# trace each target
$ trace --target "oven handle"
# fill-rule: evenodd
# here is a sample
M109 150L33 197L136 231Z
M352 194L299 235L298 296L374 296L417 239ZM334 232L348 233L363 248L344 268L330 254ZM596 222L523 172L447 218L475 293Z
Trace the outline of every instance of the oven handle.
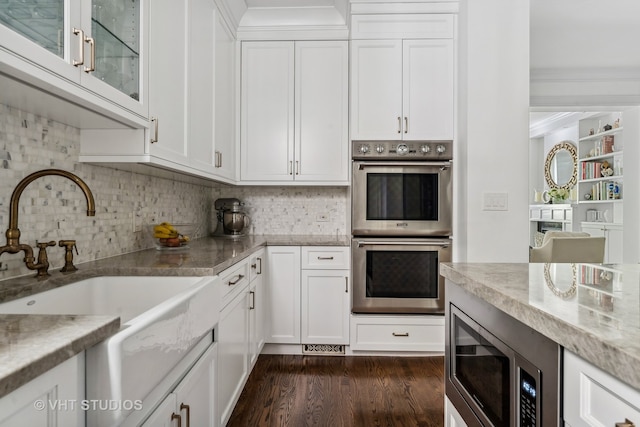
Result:
M395 166L408 167L412 166L421 167L441 167L443 170L452 167L452 161L436 162L374 162L359 163L359 170L362 170L367 167L388 166Z
M358 247L372 246L376 245L397 246L440 246L444 248L449 247L452 243L449 241L422 241L424 242L412 241L407 242L405 241L358 241L357 243Z

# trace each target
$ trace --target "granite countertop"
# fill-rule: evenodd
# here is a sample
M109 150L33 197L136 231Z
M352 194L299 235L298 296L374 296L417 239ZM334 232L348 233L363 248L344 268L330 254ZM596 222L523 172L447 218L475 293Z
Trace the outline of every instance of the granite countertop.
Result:
M545 264L442 263L440 270L441 275L476 296L543 334L565 348L635 388L640 390L640 301L640 265Z
M8 301L61 286L94 276L213 276L266 246L349 246L350 238L345 236L289 235L261 236L248 236L237 239L202 238L191 241L188 249L170 250L158 250L154 248L76 265L79 271L71 273L50 272L52 276L45 280L37 280L30 275L0 281L0 302ZM0 398L60 363L116 333L120 327L119 316L41 315L0 314L0 327L4 332L0 337Z

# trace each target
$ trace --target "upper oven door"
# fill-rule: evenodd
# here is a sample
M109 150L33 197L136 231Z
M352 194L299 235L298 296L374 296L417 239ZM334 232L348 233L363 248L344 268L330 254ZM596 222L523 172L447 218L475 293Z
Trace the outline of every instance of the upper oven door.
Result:
M354 161L353 168L352 193L352 234L358 236L452 236L452 165L450 161L439 162L399 161Z

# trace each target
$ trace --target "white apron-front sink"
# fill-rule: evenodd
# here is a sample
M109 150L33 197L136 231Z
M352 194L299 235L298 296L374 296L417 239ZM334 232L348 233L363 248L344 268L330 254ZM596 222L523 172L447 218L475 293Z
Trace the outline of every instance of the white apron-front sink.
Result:
M141 402L188 352L195 345L207 334L211 334L218 321L220 308L219 285L218 277L164 277L135 276L129 277L106 276L87 279L9 302L0 304L0 313L37 314L48 314L119 315L121 319L121 330L106 340L86 350L86 398L90 401L98 401L96 409L87 412L88 425L112 426L119 425L136 407L136 402ZM108 403L110 408L102 410Z

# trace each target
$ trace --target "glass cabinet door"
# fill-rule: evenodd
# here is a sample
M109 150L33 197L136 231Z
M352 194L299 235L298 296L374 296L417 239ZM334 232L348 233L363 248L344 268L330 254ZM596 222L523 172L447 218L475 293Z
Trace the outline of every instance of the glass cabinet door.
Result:
M140 2L135 0L91 0L91 32L95 45L95 70L92 75L135 100L140 100L140 29L141 25Z
M60 58L65 58L65 0L0 0L0 23L37 44Z

